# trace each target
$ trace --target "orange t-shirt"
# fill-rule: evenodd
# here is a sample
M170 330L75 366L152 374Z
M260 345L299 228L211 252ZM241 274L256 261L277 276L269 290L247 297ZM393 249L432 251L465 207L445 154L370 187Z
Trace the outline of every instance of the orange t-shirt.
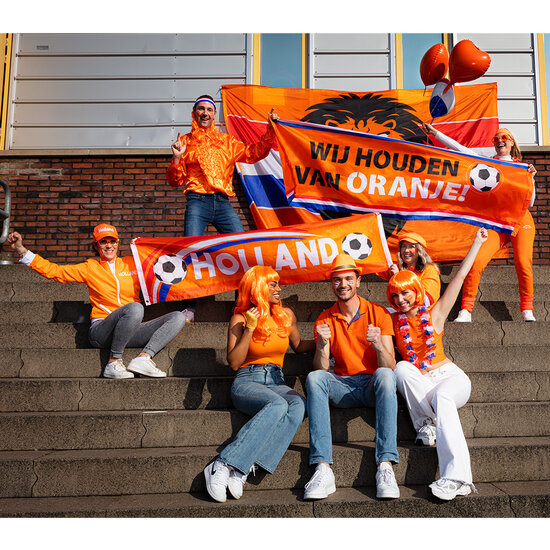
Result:
M267 325L272 331L268 338L259 335L256 329L252 336L247 355L243 364L240 368L255 364L268 364L270 363L278 365L282 368L285 354L289 345L289 339L288 335L283 337L277 334L277 325L271 316L267 321Z
M257 143L244 143L230 135L219 132L214 123L207 129L201 129L193 118L191 132L179 138L181 142L186 141L187 147L178 164L173 161L167 171L167 179L169 184L174 187L184 186L184 194L191 192L202 194L212 194L219 192L231 197L235 196L232 186L234 167L235 162L255 163L267 156L272 146L275 134L268 124L266 132Z
M412 318L407 318L413 348L419 365L424 361L428 352L428 347L426 343L426 337L422 328L420 314ZM407 352L407 345L399 328L399 319L400 312L392 313L392 318L394 327L396 346L404 361L408 361ZM435 344L435 357L432 359L431 364L436 364L446 359L442 340L443 336L443 332L437 333L434 328L433 333ZM433 325L430 314L430 325Z
M322 324L328 324L331 330L330 349L331 354L335 361L334 373L340 376L345 376L359 374L373 374L378 367L378 361L377 354L371 344L365 340L369 324L380 328L382 335L394 335L391 317L385 308L359 297L360 305L357 314L349 325L346 320L340 312L338 303L321 313L315 323L315 327ZM314 331L315 341L317 338L316 330Z

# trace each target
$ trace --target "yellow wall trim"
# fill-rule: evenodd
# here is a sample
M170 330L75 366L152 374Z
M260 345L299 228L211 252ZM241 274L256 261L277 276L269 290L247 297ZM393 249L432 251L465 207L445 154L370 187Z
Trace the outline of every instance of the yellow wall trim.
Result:
M540 120L542 131L542 145L546 145L550 144L548 110L547 85L546 76L545 61L544 38L544 34L538 33L537 36L538 63L539 67L539 78L540 100L541 111L540 116Z
M402 34L398 32L395 36L395 44L396 60L395 64L396 68L396 89L403 89L403 53Z
M254 33L253 38L253 56L252 79L252 83L255 85L261 85L261 33Z
M12 40L12 34L0 34L0 120L0 150L4 150L6 143L7 121L9 91L10 75Z

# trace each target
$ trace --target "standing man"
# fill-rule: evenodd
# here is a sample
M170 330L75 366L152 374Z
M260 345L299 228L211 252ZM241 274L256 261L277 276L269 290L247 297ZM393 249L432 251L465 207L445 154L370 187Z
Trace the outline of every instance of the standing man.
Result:
M219 132L215 125L216 106L212 97L208 95L202 95L195 101L192 113L192 132L178 138L171 146L173 155L171 164L167 171L167 181L173 187L183 186L183 192L186 196L186 207L184 223L184 236L203 236L209 224L213 224L219 233L243 232L244 228L229 199L235 195L232 186L232 181L235 162L254 163L266 157L270 151L275 135L271 126L273 120L278 120L278 116L272 110L268 117L268 125L265 133L257 143L244 143L232 136ZM194 301L183 311L189 323L194 320Z
M332 470L332 441L329 404L341 408L367 406L376 408L375 460L378 467L376 478L377 498L399 498L399 490L391 465L399 462L397 447L397 407L396 380L393 370L396 364L392 339L394 333L391 317L383 307L368 301L357 295L360 282L360 271L352 257L346 254L339 254L333 262L330 272L331 287L338 301L330 308L321 313L315 324L316 349L314 359L314 370L307 376L306 385L310 440L310 465L317 465L315 472L305 487L304 499L321 499L336 491L334 474ZM328 371L331 355L334 360L334 373Z

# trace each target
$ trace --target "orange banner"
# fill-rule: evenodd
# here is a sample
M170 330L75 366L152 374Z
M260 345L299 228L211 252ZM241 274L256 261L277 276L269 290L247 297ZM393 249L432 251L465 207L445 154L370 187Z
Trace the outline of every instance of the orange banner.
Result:
M223 85L222 92L225 122L229 133L244 141L256 141L265 130L267 112L273 107L282 119L318 123L328 126L345 128L417 142L430 142L419 127L419 122L432 120L429 108L431 89L367 91L342 91L322 89L303 89L245 85ZM306 223L347 216L352 212L342 210L308 209L297 204L289 205L285 192L279 152L276 145L267 158L253 165L236 164L251 211L258 229ZM454 86L456 104L448 115L436 118L432 125L450 137L481 154L493 156L492 138L499 126L496 82ZM431 257L437 261L460 261L469 249L477 228L471 225L450 221L417 220L394 218L384 214L383 223L390 250L395 258L399 232L412 231L425 236ZM497 252L494 257L508 257L507 247ZM431 138L433 145L440 145Z
M137 238L131 247L146 305L209 295L236 289L244 273L253 265L270 265L280 274L281 284L289 284L327 279L327 272L335 256L343 251L350 254L364 273L373 273L386 271L392 262L384 235L381 216L377 214L368 214L344 219L272 229L229 234L198 237L168 238Z
M497 161L420 144L315 124L281 121L275 125L288 201L307 208L322 205L324 209L345 210L358 213L377 212L394 217L415 220L436 220L459 221L509 234L515 234L529 204L533 189L532 178L525 164Z

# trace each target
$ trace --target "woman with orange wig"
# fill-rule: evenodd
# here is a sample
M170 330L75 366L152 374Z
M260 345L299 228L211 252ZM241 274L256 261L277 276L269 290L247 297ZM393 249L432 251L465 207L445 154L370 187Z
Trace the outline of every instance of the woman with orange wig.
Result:
M280 294L279 276L273 268L264 266L254 266L245 273L239 285L237 302L228 328L227 359L230 367L237 372L231 390L232 402L237 409L252 417L240 430L235 438L204 471L208 493L216 501L225 503L227 490L236 499L241 497L248 474L258 466L270 473L274 471L291 442L305 415L305 399L285 384L282 371L284 357L289 345L298 353L314 350L314 341L302 341L298 330L294 313L282 305Z
M462 429L457 409L465 405L470 396L471 384L467 375L445 356L442 339L445 321L458 296L463 283L482 245L487 239L487 230L483 228L478 230L472 246L440 299L428 310L424 305L425 291L418 276L410 270L398 271L388 282L387 297L391 306L397 310L392 316L397 348L403 360L398 362L394 370L398 390L405 399L413 425L417 433L416 443L430 446L436 444L441 478L430 485L433 494L443 500L452 500L458 495L467 495L474 489L468 448Z
M471 322L471 313L473 309L482 273L489 262L500 248L505 247L511 242L514 253L514 262L518 279L520 299L520 309L524 321L535 321L533 310L534 293L532 263L535 226L533 218L530 212L526 210L519 230L515 236L506 235L489 229L487 242L480 252L464 283L461 309L454 322ZM492 139L496 154L493 158L497 160L512 162L522 162L522 156L518 145L508 129L500 128ZM477 153L463 146L447 136L436 130L429 124L423 123L423 129L442 143L448 148L470 154L477 155ZM529 163L528 170L534 178L537 169ZM535 188L533 179L533 192L529 206L533 207L535 198Z

